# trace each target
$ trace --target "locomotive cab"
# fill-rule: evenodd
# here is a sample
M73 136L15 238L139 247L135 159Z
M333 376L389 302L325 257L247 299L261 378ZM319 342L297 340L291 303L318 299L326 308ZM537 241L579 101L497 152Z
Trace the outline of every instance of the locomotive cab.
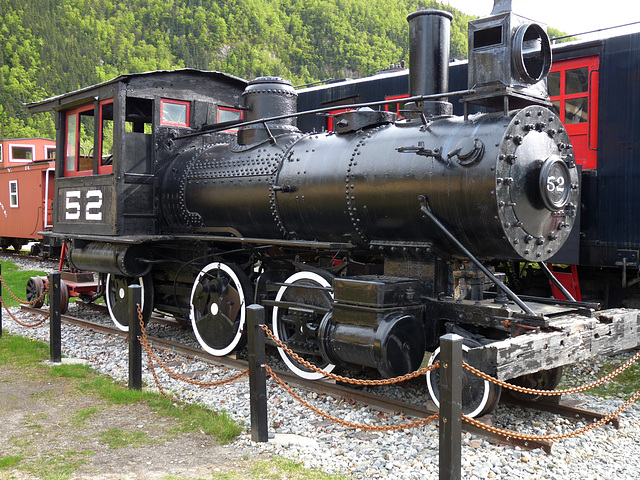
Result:
M156 175L166 166L166 151L175 147L171 142L158 140L197 130L200 126L242 117L236 103L246 84L244 80L226 74L185 69L176 71L124 75L103 83L29 105L31 112L55 110L57 131L56 194L53 235L72 235L89 240L95 236L152 235L158 232ZM201 139L200 143L228 140L230 135L223 133Z

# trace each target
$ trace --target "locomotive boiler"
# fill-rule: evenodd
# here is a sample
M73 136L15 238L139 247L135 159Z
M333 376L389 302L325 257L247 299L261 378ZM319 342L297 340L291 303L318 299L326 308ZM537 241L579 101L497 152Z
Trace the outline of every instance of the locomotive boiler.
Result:
M427 351L434 351L443 332L461 333L476 365L501 379L524 378L530 386L547 382L562 365L596 352L590 334L623 346L637 341L635 334L613 336L601 330L634 323L630 316L601 322L588 312L589 305L518 297L502 282L501 261L543 263L562 248L574 227L579 201L578 175L569 137L550 106L544 85L551 61L549 40L543 27L511 12L510 2L497 1L491 16L471 23L469 90L448 93L450 13L429 9L410 14L410 96L399 117L379 104L355 105L334 118L335 131L302 134L296 127L296 92L287 80L264 76L248 82L216 72L182 71L126 75L105 83L31 105L35 112L51 106L58 114L57 168L53 235L71 242L69 261L77 269L98 272L105 277L107 306L115 324L127 329L127 285L138 282L143 288L143 313L146 320L154 309L190 324L203 349L215 355L225 355L244 347L246 307L253 302L266 307L275 336L300 355L329 372L339 365L371 369L388 378L418 369ZM560 332L577 312L587 316L571 329L591 332L580 336L570 358L562 356L564 337L547 338L543 352L511 343L524 333ZM499 395L495 386L476 381L467 412L476 415L492 409ZM462 96L463 103L481 105L490 113L454 116L448 96ZM93 124L93 155L83 155L79 144L84 120ZM294 372L309 379L322 377L280 351L283 360ZM505 361L502 353L535 356L528 362ZM437 401L437 382L430 380L432 393Z

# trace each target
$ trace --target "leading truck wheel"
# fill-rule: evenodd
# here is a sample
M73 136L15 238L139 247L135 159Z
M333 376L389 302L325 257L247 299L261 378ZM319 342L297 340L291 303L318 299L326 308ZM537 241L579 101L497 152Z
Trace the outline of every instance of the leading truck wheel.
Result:
M105 298L109 314L115 326L120 330L125 332L129 331L129 317L128 286L136 284L141 285L141 302L143 321L146 324L150 318L153 307L153 285L150 275L136 278L117 275L108 274L106 281L106 291Z
M204 267L198 275L193 285L190 300L190 317L196 338L205 351L216 356L223 356L241 348L246 344L245 326L246 322L246 308L253 296L251 284L244 272L237 265L214 262Z
M326 362L321 355L318 348L317 335L318 328L325 314L331 310L333 294L330 290L332 286L330 279L313 272L302 271L291 275L279 289L274 302L281 302L280 305L274 306L272 315L274 336L289 346L304 359L328 373L334 370L335 365ZM300 377L310 380L317 380L323 378L323 374L313 371L291 358L282 348L278 347L279 354L290 370Z
M461 373L462 377L462 413L472 418L478 417L492 412L497 405L500 398L501 391L501 387L477 376L468 370L463 368ZM440 376L439 369L427 372L426 379L429 393L435 405L439 408L440 404L440 397L439 390ZM463 352L463 360L467 361L466 354L470 349L481 346L481 344L472 339L466 338L462 346ZM430 366L440 359L440 346L433 353L428 363Z
M44 303L45 297L44 293L46 288L45 283L42 277L37 276L35 277L30 277L26 285L26 298L30 305L34 308L41 308Z

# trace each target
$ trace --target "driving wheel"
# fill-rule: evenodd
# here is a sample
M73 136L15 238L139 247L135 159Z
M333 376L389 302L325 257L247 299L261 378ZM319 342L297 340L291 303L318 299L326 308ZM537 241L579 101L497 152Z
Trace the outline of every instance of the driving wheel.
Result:
M135 278L109 274L108 273L106 281L106 292L105 297L109 314L116 328L122 331L129 331L129 305L128 286L136 284L141 285L141 302L143 321L146 324L150 318L153 307L153 285L150 275Z
M319 351L318 338L317 334L320 323L325 315L330 312L333 298L332 285L332 279L330 275L324 276L314 272L301 271L290 276L278 290L275 300L277 304L273 309L272 318L274 335L301 357L312 364L327 372L333 371L335 366L324 359ZM301 364L279 347L279 354L290 370L302 378L313 380L323 378L323 374L316 372Z
M190 298L190 317L196 338L204 350L213 355L220 356L226 355L243 347L246 343L245 327L246 321L246 307L253 297L252 286L247 276L237 265L218 262L213 262L204 267L200 272L194 282Z

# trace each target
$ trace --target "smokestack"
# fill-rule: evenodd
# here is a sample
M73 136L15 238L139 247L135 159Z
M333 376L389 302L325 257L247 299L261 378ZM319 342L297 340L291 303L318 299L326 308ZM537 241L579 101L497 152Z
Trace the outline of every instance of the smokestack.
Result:
M450 42L450 29L452 14L446 11L434 10L421 10L409 14L407 18L410 30L409 41L409 87L411 96L439 94L448 92L448 85ZM443 97L442 101L424 102L423 109L424 113L434 115L451 114L452 106Z

